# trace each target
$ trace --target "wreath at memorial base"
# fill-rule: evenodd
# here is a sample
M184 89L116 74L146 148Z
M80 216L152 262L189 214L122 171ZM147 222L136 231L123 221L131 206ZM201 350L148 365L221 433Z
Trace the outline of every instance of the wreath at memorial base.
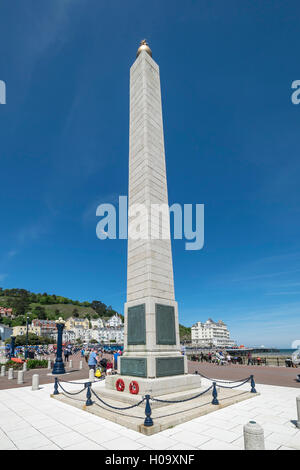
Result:
M138 394L139 392L139 386L137 382L135 381L131 381L129 386L129 390L131 394Z
M117 391L119 391L123 392L125 388L125 384L123 380L122 379L118 379L116 382L116 387Z

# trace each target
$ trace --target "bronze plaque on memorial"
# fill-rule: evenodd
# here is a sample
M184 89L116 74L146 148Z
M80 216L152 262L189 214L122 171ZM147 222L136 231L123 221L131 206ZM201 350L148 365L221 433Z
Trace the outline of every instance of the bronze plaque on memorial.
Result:
M131 358L121 357L120 359L121 375L133 376L142 377L147 377L147 362L146 358Z
M128 326L127 330L128 338L128 345L146 345L146 332L145 309L145 304L141 304L133 307L129 307L127 313L127 322Z
M156 304L156 343L159 345L176 345L175 317L175 311L173 306L158 304Z

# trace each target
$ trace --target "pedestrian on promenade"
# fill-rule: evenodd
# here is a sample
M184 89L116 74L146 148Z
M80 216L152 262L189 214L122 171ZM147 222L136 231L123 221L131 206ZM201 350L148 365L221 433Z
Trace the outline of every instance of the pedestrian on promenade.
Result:
M247 365L253 365L252 359L252 355L250 351L249 351L247 355L248 359L248 361Z
M92 370L96 371L96 367L98 362L98 358L97 353L95 347L91 352L88 359L88 363L89 369L94 369Z
M28 358L30 359L34 359L35 357L35 353L34 349L30 348L32 349L29 349L28 354Z
M113 367L113 363L111 362L107 362L106 367L106 375L111 375L112 373Z
M86 363L88 363L89 354L90 354L89 350L87 349L85 349L84 355Z
M70 352L68 348L65 348L64 351L64 358L65 362L68 362L69 358L69 356Z
M114 369L117 370L117 368L118 356L120 355L119 351L116 351L113 355Z

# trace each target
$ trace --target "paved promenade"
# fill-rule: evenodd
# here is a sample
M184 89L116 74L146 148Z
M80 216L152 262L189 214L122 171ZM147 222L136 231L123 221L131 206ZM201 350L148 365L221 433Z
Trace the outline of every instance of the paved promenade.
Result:
M40 385L53 383L54 379L50 369L36 369L32 370L27 370L24 374L24 385L17 385L17 371L14 371L14 380L7 380L7 370L5 377L0 377L0 389L6 389L18 387L24 387L28 386L32 384L32 374L38 374L39 376ZM83 362L83 369L79 371L79 362L80 360L79 355L74 357L72 370L69 368L69 364L65 362L65 369L66 371L65 380L70 381L83 379L87 379L89 375L89 369L84 359Z
M213 364L189 361L189 372L193 374L196 370L208 377L213 377L219 379L235 380L252 375L254 375L256 383L263 384L284 386L289 387L300 388L300 384L296 379L298 374L300 374L300 368L292 368L272 366L257 366L235 365L226 365L222 366Z
M257 366L231 365L219 366L214 364L195 362L189 361L189 373L194 373L196 370L207 376L222 379L234 380L249 376L253 373L256 383L272 385L276 385L289 387L300 388L300 383L296 381L297 374L300 374L300 368L273 367L267 366ZM24 385L17 385L17 372L15 372L15 380L7 381L7 377L0 377L0 390L10 388L29 386L32 381L32 375L38 373L40 377L40 384L53 383L53 377L48 369L40 369L36 370L29 370L24 373ZM65 364L67 375L65 376L68 381L87 379L89 373L88 366L83 358L83 369L79 370L80 353L72 356L73 368L69 369L68 363Z
M49 450L70 449L87 449L130 450L137 449L174 450L219 449L238 450L243 449L243 425L250 420L256 420L264 429L267 449L289 450L300 449L300 430L294 425L297 418L296 397L299 393L299 388L262 385L257 386L260 396L211 413L152 436L146 436L53 399L49 396L53 389L53 384L46 384L38 391L31 391L30 386L0 391L0 449L41 449ZM78 389L77 385L66 385L70 391ZM203 387L209 383L203 379ZM244 389L250 388L247 383Z

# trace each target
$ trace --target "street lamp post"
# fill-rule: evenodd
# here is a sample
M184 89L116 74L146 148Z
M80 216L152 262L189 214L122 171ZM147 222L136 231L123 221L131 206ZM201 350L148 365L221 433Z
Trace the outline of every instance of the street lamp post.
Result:
M56 323L57 331L57 345L56 358L54 366L52 372L52 374L64 374L65 370L63 361L62 356L62 343L63 331L65 324L64 320L60 317L57 321Z
M15 357L15 341L16 337L15 336L11 336L10 351L10 356L11 358Z
M26 322L26 341L25 356L25 360L29 359L28 358L28 328L29 316L27 313Z

